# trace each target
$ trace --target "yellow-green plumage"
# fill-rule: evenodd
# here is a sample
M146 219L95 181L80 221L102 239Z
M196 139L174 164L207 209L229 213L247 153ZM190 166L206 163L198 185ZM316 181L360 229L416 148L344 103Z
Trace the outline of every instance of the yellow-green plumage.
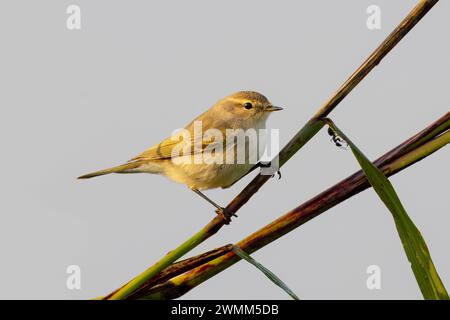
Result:
M112 173L147 173L162 174L175 181L184 184L193 189L208 189L222 187L228 187L247 173L255 163L247 163L242 164L226 163L221 164L195 163L191 161L173 161L181 159L191 160L197 152L204 153L206 148L212 147L219 142L212 140L200 140L200 149L192 148L193 152L187 155L178 152L176 159L173 155L173 148L177 146L178 142L168 138L135 157L125 164L81 176L79 179L85 179ZM242 91L219 100L215 105L192 121L184 128L194 137L194 121L201 121L203 133L209 129L217 129L224 133L228 129L264 129L269 112L278 110L282 108L273 107L266 97L256 92ZM249 152L257 152L259 158L261 150L258 141L254 141L247 145ZM223 140L221 142L224 153L228 148L233 148L233 145L223 145ZM243 107L250 102L252 108L248 109ZM199 141L191 141L192 146Z
M128 170L134 169L140 166L141 164L137 162L133 162L135 163L129 163L121 165L106 169L101 170L83 175L77 178L80 179L87 179L95 177L112 173L127 173Z

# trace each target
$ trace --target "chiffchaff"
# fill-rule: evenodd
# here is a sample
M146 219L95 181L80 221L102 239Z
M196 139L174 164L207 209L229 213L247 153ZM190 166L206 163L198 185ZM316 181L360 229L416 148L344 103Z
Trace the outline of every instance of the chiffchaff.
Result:
M80 176L79 180L112 173L148 173L161 174L179 183L185 184L192 190L216 207L227 223L233 214L218 205L203 194L200 190L210 189L219 187L226 188L233 184L257 166L264 147L258 131L266 128L266 120L272 111L282 110L282 108L273 106L265 96L259 93L250 91L244 91L235 93L220 100L208 110L195 119L183 129L182 134L175 134L152 147L126 163L118 166ZM245 135L244 140L237 138L243 131ZM247 135L249 130L255 131L256 135ZM204 133L198 133L199 126ZM240 154L240 148L246 149Z

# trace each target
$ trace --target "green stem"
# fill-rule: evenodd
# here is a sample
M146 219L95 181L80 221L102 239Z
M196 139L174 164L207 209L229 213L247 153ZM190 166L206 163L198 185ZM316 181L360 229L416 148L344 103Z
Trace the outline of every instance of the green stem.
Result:
M359 171L341 182L301 205L237 243L236 245L249 254L265 246L338 204L352 196L370 187L370 185L363 172ZM198 285L231 266L241 259L232 252L229 252L188 272L173 278L165 283L156 286L142 293L139 298L148 299L170 299L177 298ZM404 169L428 156L450 143L450 130L397 158L389 157L390 153L397 153L398 147L381 158L386 160L375 162L386 176L392 175Z
M417 282L424 298L434 300L449 300L450 298L434 264L426 242L421 233L408 214L391 182L364 154L330 119L324 119L338 139L343 139L350 147L355 157L373 188L386 207L392 214L399 236ZM438 146L448 143L450 132L447 132L428 143L411 154L407 154L399 159L399 165L405 167L413 159L422 158L430 154L436 145Z
M444 133L426 143L420 147L406 154L401 157L388 168L390 172L395 172L405 168L415 162L430 155L439 149L443 146L450 143L450 130Z
M143 286L147 282L157 275L163 270L217 232L224 224L223 220L220 216L216 216L213 220L193 236L187 240L178 247L170 252L160 260L139 275L117 290L109 295L104 299L117 300L124 299ZM324 125L322 121L309 121L280 152L280 167L314 136ZM256 191L254 188L245 188L226 208L234 212L241 208ZM271 176L258 175L253 180L267 180Z
M313 117L290 141L281 151L279 155L279 163L280 167L285 163L317 133L322 128L323 124L320 119L328 115L365 77L399 42L426 14L439 0L422 0L408 15L400 24L381 44L368 58L347 80L338 90L319 110ZM190 238L151 267L122 287L108 296L109 299L123 299L130 295L131 293L171 264L217 232L224 224L223 218L215 217L212 221L196 234ZM240 208L261 188L264 183L268 181L269 176L258 175L252 180L226 208L232 212L236 212Z
M142 273L133 279L118 290L110 295L108 299L112 300L116 300L125 299L129 295L141 287L145 282L159 274L162 270L166 268L202 242L209 237L210 228L207 226L187 240L174 250L170 252L160 260Z
M170 252L160 260L142 273L117 290L106 297L105 299L116 300L124 299L143 286L147 282L157 275L163 270L217 232L224 224L223 220L219 215L209 223L192 237L187 240L178 247ZM280 152L280 167L314 136L323 126L322 121L309 121ZM254 188L245 188L226 208L234 212L241 208L256 191ZM271 176L265 176L259 175L253 180L266 180Z

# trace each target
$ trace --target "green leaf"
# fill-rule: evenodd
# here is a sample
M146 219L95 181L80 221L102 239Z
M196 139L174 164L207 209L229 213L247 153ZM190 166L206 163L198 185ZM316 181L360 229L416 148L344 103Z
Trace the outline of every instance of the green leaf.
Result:
M365 174L368 180L380 198L392 214L407 257L411 264L416 280L425 299L441 300L442 299L448 300L449 296L437 272L432 260L426 244L420 232L408 215L394 189L391 183L381 171L369 161L369 160L335 125L331 120L327 119L326 122L333 130L337 135L347 142Z
M261 271L275 284L281 288L295 300L299 300L298 296L280 279L273 273L271 271L255 260L238 246L233 246L233 252L241 258L247 261L252 264Z

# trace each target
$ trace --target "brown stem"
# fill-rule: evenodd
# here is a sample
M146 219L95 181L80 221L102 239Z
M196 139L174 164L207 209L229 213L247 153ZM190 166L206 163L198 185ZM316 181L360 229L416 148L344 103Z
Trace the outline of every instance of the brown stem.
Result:
M238 246L249 254L270 243L329 209L364 190L371 187L362 171L359 171L287 213L236 244ZM155 298L172 299L182 295L196 286L240 260L233 252L229 252L216 259L200 266L182 275L163 284L152 287L146 291L142 291L140 296L134 298ZM405 156L432 141L450 129L450 111L428 127L384 155L374 162L386 175L390 176L402 170L429 155L428 153L403 166L397 166L396 162ZM413 145L417 149L410 149Z
M152 287L174 277L212 260L232 250L234 245L229 244L224 246L217 248L190 258L179 261L174 263L165 269L154 277L145 282L139 289L125 299L135 299L143 294L143 292L148 291ZM106 296L97 298L103 300L107 300L123 287L123 286L112 292Z
M338 90L320 109L313 118L307 123L310 123L317 119L327 116L356 86L392 49L417 23L439 0L431 0L429 1L421 1L397 27L368 58L349 78ZM234 212L241 208L262 186L270 177L258 175L234 198L227 208ZM314 135L302 136L304 127L301 131L294 136L290 141L281 151L279 156L281 166L285 163ZM223 221L218 221L219 225L223 225ZM219 231L216 227L215 232Z
M398 43L439 0L421 0L408 15L399 25L368 58L347 80L338 90L319 110L293 138L289 142L280 152L278 156L280 168L284 164L302 147L320 130L323 124L320 119L327 116L362 80ZM232 212L236 212L269 180L270 176L264 175L257 175L229 204L226 208ZM192 247L196 246L215 234L223 226L225 222L222 217L217 216L201 230L201 236L197 237L195 242Z
M316 120L327 116L364 78L399 42L426 14L439 0L421 0L408 15L380 45L363 63L344 83L338 90L319 110L307 123L288 143L278 154L280 167L284 164L302 147L320 130L321 126ZM225 208L235 213L271 178L267 175L257 175ZM216 233L226 223L219 215L218 215L203 228L206 229L204 241Z
M349 78L329 100L325 104L316 114L314 118L322 118L327 116L351 91L374 67L378 65L381 61L399 42L428 12L439 0L421 0L408 15L391 33L367 59Z
M176 276L186 272L195 268L225 254L233 250L233 245L229 244L213 250L207 252L175 263L168 267L155 277L146 282L141 288L126 298L131 300L136 299L141 296L152 287L156 285L164 282Z

